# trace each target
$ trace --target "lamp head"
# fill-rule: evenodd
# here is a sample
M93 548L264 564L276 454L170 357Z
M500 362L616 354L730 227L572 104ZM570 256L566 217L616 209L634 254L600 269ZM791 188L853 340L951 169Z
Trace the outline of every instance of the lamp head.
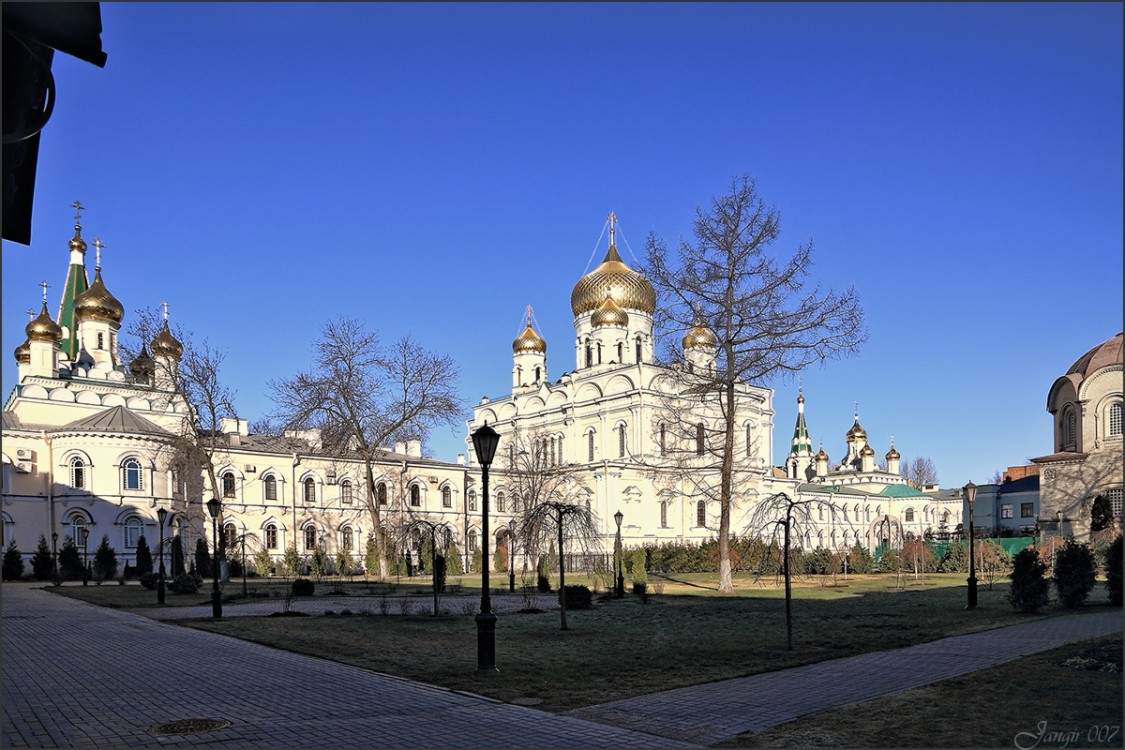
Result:
M975 502L977 491L977 486L970 480L963 488L964 497L970 506Z
M495 455L500 436L495 430L488 425L486 421L483 426L474 431L471 435L478 461L482 466L487 467L491 464Z
M59 536L57 532L52 532L52 540L56 542L57 542L58 535Z
M614 514L614 518L616 522L617 527L620 528L623 520L623 513L619 510Z
M86 545L88 537L88 528L84 526L79 529L79 537L82 545Z
M167 509L162 507L157 510L158 521L161 527L163 527L165 523L168 513Z
M213 519L217 519L221 509L221 502L216 498L212 497L206 504L208 512Z

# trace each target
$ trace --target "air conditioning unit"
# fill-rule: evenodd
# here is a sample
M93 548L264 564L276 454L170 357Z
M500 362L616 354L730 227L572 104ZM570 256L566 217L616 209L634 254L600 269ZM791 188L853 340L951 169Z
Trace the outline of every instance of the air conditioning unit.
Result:
M252 465L244 465L243 470L247 473L256 473L256 466Z
M21 462L27 462L34 461L35 457L35 450L25 448L21 448L16 451L17 460Z
M33 464L29 462L18 462L15 464L15 468L18 473L30 474L32 472Z

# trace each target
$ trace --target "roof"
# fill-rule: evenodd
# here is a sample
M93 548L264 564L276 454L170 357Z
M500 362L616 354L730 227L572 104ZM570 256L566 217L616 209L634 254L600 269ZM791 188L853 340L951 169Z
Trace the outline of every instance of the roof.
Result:
M927 494L907 484L897 484L886 487L879 495L892 498L923 497L930 497Z
M1059 452L1047 455L1029 459L1035 464L1065 461L1077 461L1086 458L1087 454L1078 452Z
M1005 494L1034 491L1038 491L1040 486L1040 478L1038 474L1028 476L999 485L998 494Z
M868 496L873 493L870 493L844 486L838 486L819 483L805 483L798 486L798 489L803 492L816 492L860 496Z
M170 435L169 431L159 426L122 406L116 406L105 410L55 429L51 432L99 432L133 434L143 434Z

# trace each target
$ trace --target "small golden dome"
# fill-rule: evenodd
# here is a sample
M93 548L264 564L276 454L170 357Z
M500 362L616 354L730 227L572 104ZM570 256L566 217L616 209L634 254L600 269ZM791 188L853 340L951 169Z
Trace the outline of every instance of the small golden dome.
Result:
M512 345L513 353L519 353L532 352L545 354L547 349L546 341L534 331L529 320L525 330L514 340Z
M848 432L846 436L848 442L853 442L855 439L860 438L866 439L867 435L865 431L859 423L857 417L852 427Z
M895 459L899 459L900 455L898 451L892 446L885 456L888 460Z
M644 276L630 269L621 259L617 252L615 245L611 243L603 262L591 272L580 279L573 288L571 298L572 311L575 316L598 309L609 295L620 308L638 310L650 315L654 312L656 305L656 295L652 286Z
M183 346L171 333L165 320L163 330L151 341L151 348L154 356L169 356L178 360L183 352Z
M30 363L30 342L27 339L14 350L15 357L18 364L25 364Z
M74 312L77 319L97 319L120 324L124 315L123 305L109 292L103 283L99 268L96 272L94 281L90 287L76 297L74 301Z
M816 461L828 461L829 457L827 453L821 448L815 456Z
M708 329L704 327L701 319L697 316L695 320L693 329L686 334L682 340L684 350L695 347L701 347L714 348L717 344L717 337Z
M616 304L611 296L607 294L603 302L593 314L591 318L592 327L614 326L627 327L629 320L628 314Z
M69 242L69 248L72 252L77 251L82 253L86 253L87 246L80 233L82 227L78 224L75 224L75 235Z
M129 365L130 372L136 381L141 382L147 382L153 374L155 369L155 363L149 354L146 346L142 343L142 349Z
M866 457L875 455L875 451L873 449L870 445L865 445L861 450L861 455Z
M45 301L38 317L28 323L25 329L27 335L28 341L60 341L62 336L62 328L52 320L47 310Z

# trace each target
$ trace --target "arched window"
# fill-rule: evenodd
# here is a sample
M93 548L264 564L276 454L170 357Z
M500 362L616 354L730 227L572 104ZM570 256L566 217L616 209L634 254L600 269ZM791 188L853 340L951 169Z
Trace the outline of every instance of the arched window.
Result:
M626 454L626 424L621 424L618 428L618 440L619 458L625 458Z
M350 552L353 548L353 531L351 527L346 527L342 530L341 539L341 547L343 551Z
M1105 493L1110 502L1112 515L1116 518L1120 519L1123 511L1123 500L1125 500L1125 490L1118 488L1107 490Z
M452 508L452 495L451 488L447 486L442 488L442 502L443 508Z
M75 489L84 489L86 485L86 464L82 457L76 456L69 460L70 478L70 484Z
M122 485L125 490L132 490L139 491L143 489L143 480L141 462L135 458L127 458L122 465Z
M379 505L384 506L388 504L387 493L387 487L385 483L382 482L377 485L376 490L377 501Z
M696 526L701 528L706 526L706 502L702 500L697 502L696 515L697 515L696 522Z
M588 341L585 345L585 367L592 367L592 349Z
M752 457L752 432L751 425L747 424L745 427L745 457Z
M642 338L638 337L635 342L635 358L637 363L642 362L642 344L641 339Z
M496 512L501 513L506 512L506 500L504 492L498 492L496 498Z
M1122 419L1122 402L1115 402L1110 405L1108 412L1108 436L1118 436L1123 434Z
M302 484L303 486L303 492L304 502L309 503L315 503L316 499L316 490L314 478L309 477L304 480Z
M222 488L222 493L224 498L234 498L236 485L235 476L232 472L226 472L221 476Z
M668 501L661 501L660 506L660 522L661 528L667 528L668 526L667 514L668 508Z
M825 513L824 514L824 509L823 505L818 505L818 520L823 522Z
M265 533L266 547L269 549L277 549L278 545L278 530L276 525L271 523L266 526Z
M410 488L410 503L412 507L421 507L420 492L420 486L414 483Z
M317 545L317 529L313 526L309 526L304 529L304 548L307 550L315 550Z
M704 424L701 422L696 425L696 449L697 455L701 456L704 455L705 431Z
M96 339L97 343L96 345L98 350L104 350L104 333L98 331Z
M264 478L264 494L266 500L277 500L277 482L274 476L271 475Z
M469 511L473 512L477 511L477 496L475 491L470 490L468 493L468 499Z
M539 383L541 376L541 370L539 367L535 367L534 372L534 382Z
M226 523L223 528L225 537L225 545L228 550L232 550L238 545L238 536L235 524L231 523Z
M849 522L848 511L847 506L845 505L841 508L842 512L842 518L844 522ZM856 520L858 521L859 519L857 516Z
M666 425L662 422L659 426L659 440L660 456L666 456Z
M353 484L349 481L343 481L340 486L341 498L341 502L344 504L351 504L353 501Z
M126 519L124 525L124 544L127 549L132 549L137 547L139 540L143 533L143 525L140 517L133 515Z
M474 530L470 530L468 534L468 547L471 552L475 551L479 548L477 532Z
M592 430L587 433L588 439L588 461L592 463L595 459L595 432Z
M624 344L622 342L618 342L616 346L617 350L617 356L618 364L624 364L624 359L623 348Z
M904 521L908 523L914 522L914 517L915 513L913 508L907 508L904 512Z
M1062 430L1062 448L1065 450L1076 450L1076 412L1072 407L1068 406L1064 412Z
M70 536L75 545L81 547L82 545L82 531L87 528L86 518L76 513L71 519L70 526Z

